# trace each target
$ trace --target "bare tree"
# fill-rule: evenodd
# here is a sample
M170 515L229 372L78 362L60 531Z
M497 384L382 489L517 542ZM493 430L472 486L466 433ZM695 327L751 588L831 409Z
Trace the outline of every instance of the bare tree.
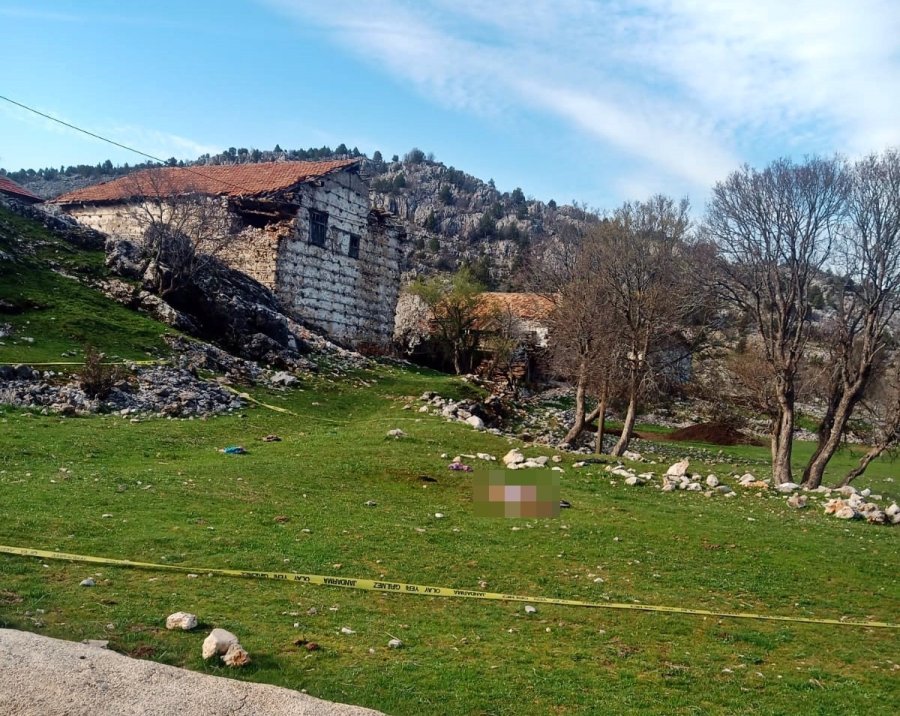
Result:
M761 172L745 166L714 187L705 222L705 232L718 246L724 259L720 287L722 295L752 316L762 342L766 363L771 374L777 413L771 432L771 450L774 480L778 485L792 480L791 460L796 398L796 378L807 341L811 283L829 259L835 232L840 222L847 182L844 163L839 159L810 158L800 165L784 158L773 162Z
M695 284L691 269L692 250L688 243L689 221L689 205L686 199L676 203L673 199L658 194L646 201L626 203L616 211L611 219L598 227L585 246L599 282L599 289L616 325L624 362L626 412L620 437L611 452L618 457L626 451L632 436L639 399L649 386L656 369L680 339L679 334L685 321L702 302L703 287Z
M183 180L183 176L172 174L179 169L160 168L131 174L127 179L132 202L128 210L129 216L141 229L141 250L151 260L145 278L159 296L166 297L185 288L202 269L223 252L235 237L233 218L220 198L203 194Z
M550 319L549 339L552 365L555 372L575 385L575 414L573 423L562 441L563 445L573 445L588 424L605 413L609 384L601 375L607 366L612 363L619 344L614 334L615 325L589 261L583 259L579 268L573 272L567 283L554 296L556 307ZM588 414L586 410L587 397L592 393L599 396L598 409Z
M870 387L871 397L863 403L867 420L871 426L871 446L862 456L855 467L846 473L841 482L841 486L847 485L864 473L871 462L887 452L895 450L900 442L900 366L896 356L886 369Z
M607 402L618 394L627 406L622 433L612 452L619 456L628 448L636 418L639 399L647 395L660 371L684 342L685 321L704 313L697 310L707 292L694 283L693 261L696 251L688 240L688 201L676 202L665 196L656 196L644 202L627 203L589 231L580 244L575 261L558 266L568 266L567 281L558 293L559 302L552 339L556 368L576 385L575 421L563 442L571 444L595 417L601 419L595 446L601 451ZM585 400L590 393L597 397L597 408L588 415Z
M832 306L834 314L821 331L828 353L826 391L826 410L818 429L818 444L804 471L803 483L812 489L820 485L827 465L839 446L851 416L873 378L889 340L888 327L900 307L900 162L900 153L893 149L880 156L872 155L856 163L851 171L851 185L847 195L846 220L839 234L831 264L840 281Z

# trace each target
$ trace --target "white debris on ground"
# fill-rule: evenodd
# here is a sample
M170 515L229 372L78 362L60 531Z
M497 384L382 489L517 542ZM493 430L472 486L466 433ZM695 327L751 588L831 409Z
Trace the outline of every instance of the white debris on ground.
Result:
M789 508L800 510L809 506L810 500L820 497L829 498L824 507L825 513L844 520L865 519L868 523L895 525L900 523L900 507L895 502L885 508L878 504L882 499L882 495L873 495L869 489L860 491L851 486L833 489L825 487L809 490L796 483L790 482L772 486L770 479L760 479L750 473L730 476L738 487L762 496L768 494L773 497L787 496L786 503ZM671 465L658 482L652 472L637 473L635 469L619 463L607 465L604 469L611 475L624 478L625 485L632 487L651 485L664 492L686 491L691 492L703 492L708 496L736 497L738 493L714 474L707 475L705 479L700 475L691 473L689 461L685 459ZM585 466L591 463L583 461L574 466ZM840 494L841 498L831 498L833 492ZM510 451L508 457L518 451Z

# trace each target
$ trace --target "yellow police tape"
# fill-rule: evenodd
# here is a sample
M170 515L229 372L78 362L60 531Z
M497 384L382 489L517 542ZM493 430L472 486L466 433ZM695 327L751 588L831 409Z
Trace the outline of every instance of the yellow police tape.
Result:
M694 615L708 617L763 620L770 621L875 628L900 629L898 623L768 615L734 612L720 612L698 609L629 603L599 603L549 597L539 597L420 585L398 582L297 573L289 573L212 568L203 568L151 563L0 545L0 553L45 559L62 560L140 569L213 574L221 576L262 579L390 593L426 596L524 602L565 606Z

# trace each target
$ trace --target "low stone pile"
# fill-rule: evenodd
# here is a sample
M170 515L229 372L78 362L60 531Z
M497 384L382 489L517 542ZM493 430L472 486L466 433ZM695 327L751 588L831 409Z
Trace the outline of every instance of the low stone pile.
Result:
M883 499L880 495L873 495L869 489L860 491L851 485L835 489L823 487L810 491L795 483L785 483L772 487L769 479L759 479L749 472L735 477L738 486L747 490L756 490L761 496L767 493L774 497L787 494L786 505L799 510L807 507L810 500L819 497L829 498L824 507L825 513L841 519L863 519L872 524L900 525L900 507L896 502L885 508L878 503ZM662 477L661 484L654 485L663 492L687 491L703 492L708 496L718 494L734 498L737 494L731 486L722 483L716 475L710 474L704 479L701 475L689 473L689 461L684 459L670 466ZM606 466L605 470L612 475L623 478L626 485L635 487L654 483L655 475L650 472L638 474L635 470L619 463ZM838 498L830 497L835 490L842 496ZM585 466L587 462L575 463L574 467Z
M168 367L132 368L132 375L117 382L103 399L88 396L76 380L62 377L51 372L42 373L26 366L5 367L0 379L0 403L19 407L40 409L43 414L84 415L101 412L116 412L122 415L151 414L175 417L203 416L243 408L243 400L216 383L199 379L190 370ZM15 377L11 379L6 377L11 369Z
M863 519L872 524L900 524L900 507L896 502L883 509L876 501L867 501L867 497L880 500L880 496L864 495L851 486L841 488L842 498L832 498L827 501L824 507L825 515L832 515L837 518L846 520Z
M447 420L463 422L478 430L487 430L487 422L493 422L494 417L484 403L473 401L455 401L443 398L439 395L431 391L427 391L418 399L424 403L419 409L419 413L429 413L443 416ZM489 432L500 434L499 430L490 428Z

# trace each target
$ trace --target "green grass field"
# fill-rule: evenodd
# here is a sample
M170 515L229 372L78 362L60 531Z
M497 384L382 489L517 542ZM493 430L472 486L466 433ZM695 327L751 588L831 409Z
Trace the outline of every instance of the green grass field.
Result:
M369 706L393 714L887 714L896 712L900 657L897 631L545 606L526 616L522 604L397 595L208 576L202 568L296 571L437 585L567 598L858 620L900 621L900 530L825 518L819 504L801 513L788 510L783 499L743 491L736 499L628 487L596 466L577 470L566 456L560 495L574 506L553 520L498 520L473 515L470 474L449 471L441 454L488 452L501 457L514 442L416 412L415 396L432 389L449 398L472 394L472 387L429 371L384 366L337 381L311 377L289 392L256 392L256 397L297 413L290 416L254 406L238 414L204 420L130 419L107 415L63 419L0 407L0 544L197 567L197 577L0 555L0 625L70 639L108 639L113 650L210 673L303 689L316 696ZM163 326L123 308L58 272L102 276L102 256L62 244L37 226L2 212L0 220L30 240L37 251L0 265L0 298L15 308L0 316L16 328L14 339L0 340L0 362L55 361L90 342L109 354L133 359L164 354ZM709 462L696 471L765 473L766 448L684 446L664 441L665 463L649 467L658 474L684 451ZM213 625L233 630L252 655L253 665L239 672L201 662L199 645ZM900 497L900 468L880 461L860 483L886 496ZM166 632L164 617L177 610L194 611L202 621L196 633ZM837 456L830 479L842 474L856 457L850 450ZM217 449L242 443L250 454L230 457ZM298 639L317 641L323 649L310 653L293 644ZM386 648L392 635L406 643L400 651ZM396 426L408 433L402 440L385 437ZM93 589L78 586L89 575L97 580ZM262 443L268 433L280 434L282 442ZM799 444L798 466L810 448ZM527 447L527 455L551 453Z
M553 520L497 520L473 516L469 474L451 472L439 454L484 451L500 456L511 446L507 440L403 409L404 399L430 388L448 396L465 387L429 372L382 367L373 373L336 383L313 379L292 392L257 395L304 417L293 417L254 407L243 414L206 420L129 420L111 416L59 419L6 410L1 416L0 490L3 508L0 543L190 566L309 572L477 589L482 579L492 591L778 614L897 621L900 610L896 529L827 519L818 507L797 514L780 499L745 493L735 499L626 487L598 469L574 469L566 458L561 495L574 505ZM363 704L393 714L647 713L656 714L892 713L896 704L900 650L896 631L541 606L528 616L521 604L379 594L293 584L131 570L0 555L0 624L70 639L105 638L116 650L208 672L303 689L324 698ZM200 642L212 625L233 630L254 658L252 667L236 672L200 661ZM194 611L204 624L198 633L166 633L163 619L176 610ZM897 497L894 466L882 462L862 484ZM764 447L731 450L736 464L765 458ZM246 456L223 456L216 449L236 442L249 448ZM317 641L322 651L310 653L293 645L297 638ZM395 426L409 435L399 441L384 437ZM405 641L401 651L386 648L392 635ZM283 437L279 444L258 441L269 432ZM83 589L78 582L93 574L98 586Z

